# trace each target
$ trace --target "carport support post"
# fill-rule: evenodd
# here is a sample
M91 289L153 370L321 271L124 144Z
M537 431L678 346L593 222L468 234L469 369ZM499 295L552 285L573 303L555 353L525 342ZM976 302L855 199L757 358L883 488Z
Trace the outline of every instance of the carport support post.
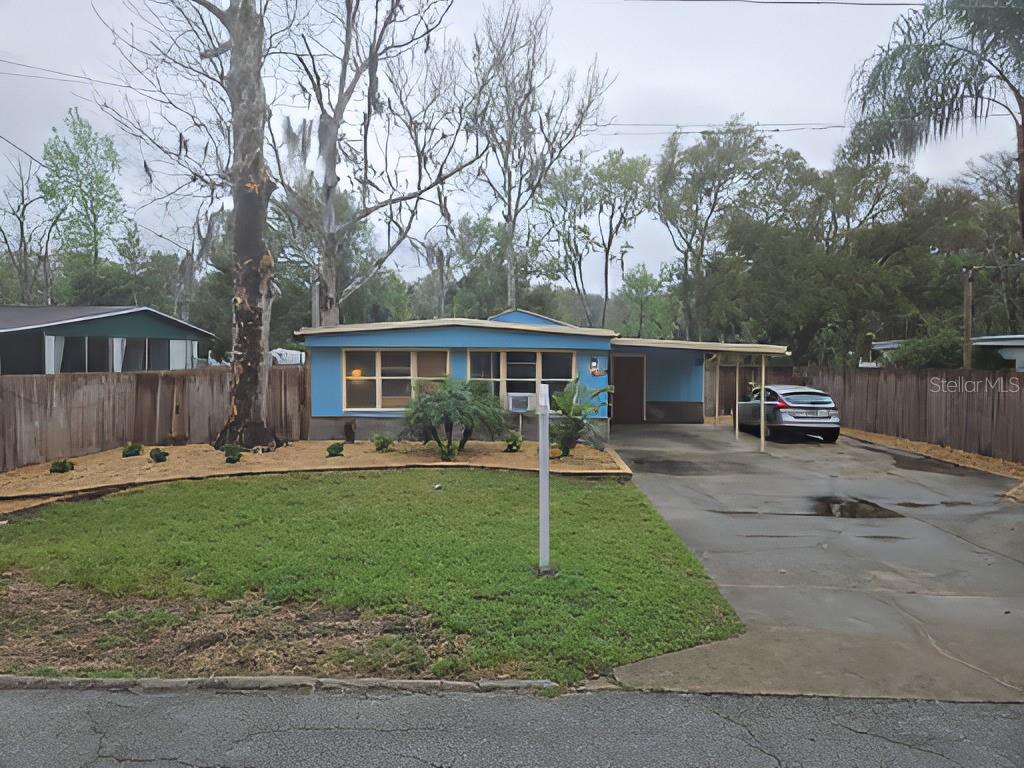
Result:
M538 571L540 575L550 574L549 535L549 408L549 385L541 384L538 391L537 404L538 430L539 505L539 560Z
M719 424L720 406L720 380L721 352L715 355L716 364L715 375L715 425Z
M734 420L734 439L739 440L738 406L740 399L740 388L741 360L738 360L735 369L735 391L733 412Z
M765 395L766 377L766 357L763 353L760 357L760 383L759 406L760 430L760 452L765 452L766 424Z

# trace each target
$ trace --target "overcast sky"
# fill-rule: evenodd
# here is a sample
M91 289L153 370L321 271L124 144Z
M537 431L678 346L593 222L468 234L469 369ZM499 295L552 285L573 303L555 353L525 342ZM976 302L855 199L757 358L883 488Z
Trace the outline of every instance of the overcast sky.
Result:
M885 39L900 10L892 7L761 6L727 3L708 4L662 0L553 0L552 54L561 67L584 69L595 56L617 78L607 98L607 116L621 123L719 123L740 112L751 122L845 122L848 80L857 64ZM0 0L0 58L102 78L118 62L109 36L86 0ZM90 92L83 86L13 75L32 72L0 61L0 135L38 156L52 126L59 124L68 108L76 104L100 130L112 130L108 119L86 100ZM941 181L959 174L967 160L982 153L1014 146L1013 125L1006 118L929 148L915 160L917 172ZM595 148L622 146L628 153L656 154L670 129L613 126L590 140ZM844 129L779 133L778 142L800 151L813 166L826 167L846 133ZM643 221L631 235L632 259L655 266L672 256L669 241L655 221ZM453 35L469 38L485 4L475 0L457 0L450 20ZM92 0L105 16L116 19L120 10L119 0ZM0 153L13 156L15 150L0 141Z

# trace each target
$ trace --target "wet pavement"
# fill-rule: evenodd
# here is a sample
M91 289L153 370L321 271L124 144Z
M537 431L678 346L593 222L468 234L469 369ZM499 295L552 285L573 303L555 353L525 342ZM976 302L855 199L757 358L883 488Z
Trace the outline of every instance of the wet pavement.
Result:
M615 671L627 685L674 690L1005 701L1024 701L1024 506L1003 496L1015 481L844 438L832 446L810 439L768 443L767 453L757 453L757 440L723 426L649 425L612 428L612 443L635 472L635 481L698 556L749 628L741 637L628 665Z

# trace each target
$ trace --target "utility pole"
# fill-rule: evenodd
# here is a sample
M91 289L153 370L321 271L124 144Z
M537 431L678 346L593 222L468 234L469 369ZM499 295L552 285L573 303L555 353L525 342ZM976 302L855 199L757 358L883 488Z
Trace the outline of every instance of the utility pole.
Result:
M963 274L964 278L963 283L963 352L962 367L969 370L972 366L973 307L973 283L975 271L975 266L964 267Z

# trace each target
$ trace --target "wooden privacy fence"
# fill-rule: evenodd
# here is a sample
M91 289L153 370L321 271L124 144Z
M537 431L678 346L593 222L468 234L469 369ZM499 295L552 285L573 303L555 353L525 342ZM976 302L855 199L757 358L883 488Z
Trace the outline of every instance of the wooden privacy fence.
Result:
M736 367L723 365L720 370L719 379L719 414L728 415L734 413ZM705 365L704 415L712 418L715 414L715 391L716 367L714 362L710 362ZM801 381L792 367L776 367L768 366L766 373L766 383L771 384L787 384ZM745 365L740 367L740 397L750 392L751 384L760 385L760 365Z
M931 443L1018 462L1024 462L1024 374L997 371L918 369L833 369L807 368L800 371L807 383L830 393L838 404L843 425L867 431Z
M132 442L155 444L212 442L226 421L229 407L230 371L226 368L205 368L179 371L126 373L89 373L1 376L0 384L0 470L110 449ZM308 434L307 376L305 367L289 365L271 367L268 408L269 423L279 437L289 440L303 439Z

